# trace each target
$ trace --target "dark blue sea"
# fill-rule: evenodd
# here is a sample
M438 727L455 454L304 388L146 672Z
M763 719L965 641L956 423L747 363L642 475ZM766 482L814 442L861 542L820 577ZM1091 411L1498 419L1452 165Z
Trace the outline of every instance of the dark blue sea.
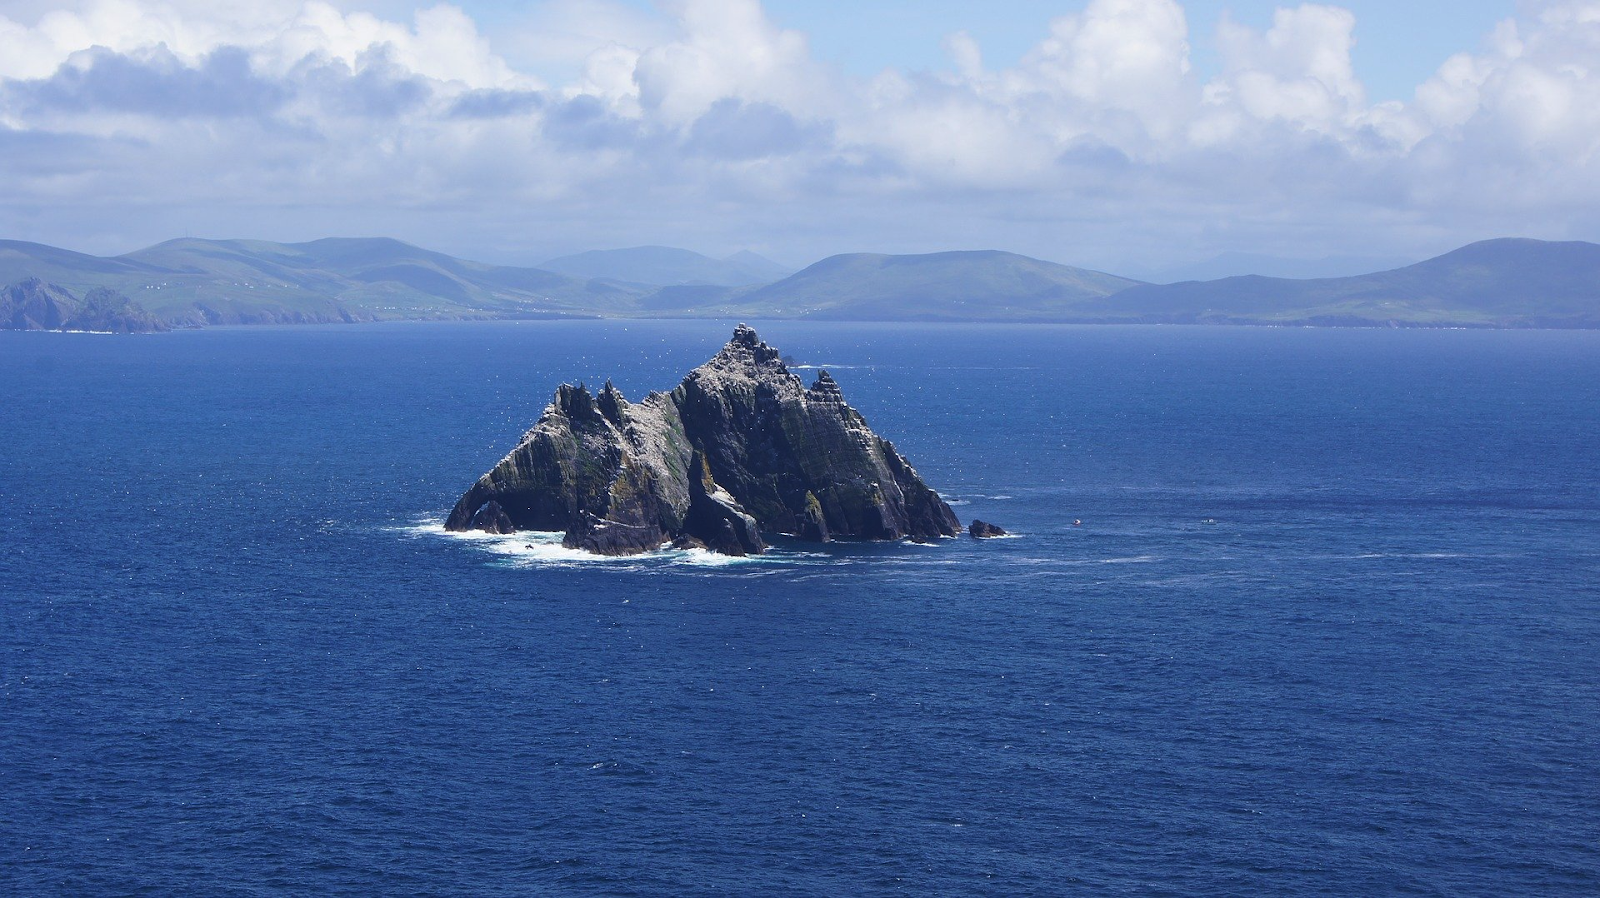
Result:
M613 379L630 397L669 387L726 341L733 322L564 322L218 329L142 337L0 333L0 892L9 895L1600 895L1600 333L758 323L762 336L805 366L827 366L854 405L968 518L997 521L1017 538L924 545L782 545L768 558L732 562L684 552L624 560L586 560L537 537L447 537L437 524L461 491L512 447L562 381Z

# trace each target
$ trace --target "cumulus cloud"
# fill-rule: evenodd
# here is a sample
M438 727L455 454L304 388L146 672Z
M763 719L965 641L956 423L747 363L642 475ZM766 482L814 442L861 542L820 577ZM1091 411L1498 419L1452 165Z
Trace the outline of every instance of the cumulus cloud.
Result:
M514 86L528 81L493 53L471 18L455 6L441 5L419 10L410 24L387 21L365 12L344 13L329 3L288 0L181 2L154 0L89 0L74 8L52 9L29 26L0 15L0 78L18 80L46 78L78 52L98 48L118 54L137 55L159 47L191 64L224 47L246 52L257 71L280 78L310 58L334 59L354 68L368 54L380 50L409 71L427 78L479 88Z
M1125 113L1135 118L1149 135L1160 138L1168 136L1185 115L1190 89L1187 79L1190 70L1187 20L1183 8L1171 0L1095 0L1082 14L1059 17L1051 23L1049 36L1025 58L1011 81L1045 92L1051 98L1071 98L1086 121Z
M546 0L530 5L525 17L513 23L501 25L495 36L495 48L520 70L547 73L553 83L568 80L572 72L581 72L596 54L622 52L635 60L643 50L668 44L675 38L675 30L670 22L637 7L613 0Z
M767 18L758 0L676 0L670 5L682 27L678 39L640 54L632 74L642 107L672 123L688 123L711 109L719 100L732 99L771 103L791 108L805 108L817 96L812 92L827 76L811 59L806 37L798 32L780 29Z
M1527 21L1507 20L1496 30L1485 52L1475 55L1463 54L1450 58L1433 78L1418 88L1416 107L1420 117L1437 132L1463 139L1468 132L1498 129L1507 140L1540 155L1593 160L1600 141L1600 2L1549 4Z
M449 115L459 118L497 118L526 114L543 108L547 102L544 92L533 90L517 90L485 89L468 91L455 98L450 108Z
M27 110L45 113L89 114L102 111L168 117L230 117L267 114L284 104L290 93L279 83L253 72L246 52L234 47L220 47L188 66L163 45L122 54L98 47L72 54L49 78L11 83L8 92L12 100Z
M828 128L817 124L802 123L783 109L764 103L745 103L736 99L726 98L718 101L691 125L685 145L691 152L728 159L752 159L789 156L826 145L831 136Z
M670 0L656 17L612 1L547 0L521 26L487 32L456 6L434 4L401 21L316 0L86 0L0 17L0 173L8 190L0 205L11 235L83 245L70 231L161 202L218 224L371 232L407 228L403 236L507 256L534 239L539 252L609 242L657 242L697 236L709 249L790 242L797 257L850 248L922 249L991 244L1081 263L1153 258L1178 246L1222 246L1312 254L1440 244L1498 233L1593 237L1600 224L1600 0L1537 3L1499 25L1477 51L1452 57L1405 102L1371 103L1351 56L1361 25L1349 10L1321 3L1281 7L1263 30L1224 19L1216 33L1197 34L1178 0L1092 0L1053 21L1017 64L993 69L970 34L946 38L947 68L852 77L816 59L804 34L780 26L756 0ZM1219 66L1201 74L1190 59L1195 42L1215 44Z
M1276 10L1271 28L1260 34L1225 17L1219 30L1220 49L1227 69L1222 77L1208 86L1208 101L1220 105L1235 103L1244 112L1255 119L1288 121L1313 130L1338 131L1365 106L1365 92L1354 71L1350 55L1354 44L1355 16L1344 8L1308 4L1297 8Z

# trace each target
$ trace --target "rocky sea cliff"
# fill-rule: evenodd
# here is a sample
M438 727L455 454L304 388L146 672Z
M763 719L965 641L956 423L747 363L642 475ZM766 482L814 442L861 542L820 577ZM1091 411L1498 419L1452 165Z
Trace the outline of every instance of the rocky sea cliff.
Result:
M80 298L65 288L32 277L0 289L0 330L40 330L133 333L166 331L170 328L123 294L101 287L91 289Z

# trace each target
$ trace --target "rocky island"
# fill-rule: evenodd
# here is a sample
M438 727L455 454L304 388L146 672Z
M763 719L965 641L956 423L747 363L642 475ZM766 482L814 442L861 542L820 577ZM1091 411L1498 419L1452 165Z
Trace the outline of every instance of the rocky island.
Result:
M740 325L718 355L691 372L672 393L655 392L631 404L609 382L596 394L581 386L563 385L520 444L462 495L445 522L448 531L562 531L565 546L607 555L637 554L670 545L736 555L765 552L764 533L822 542L839 539L930 541L956 535L962 528L950 508L889 442L874 433L825 370L808 389L750 327Z

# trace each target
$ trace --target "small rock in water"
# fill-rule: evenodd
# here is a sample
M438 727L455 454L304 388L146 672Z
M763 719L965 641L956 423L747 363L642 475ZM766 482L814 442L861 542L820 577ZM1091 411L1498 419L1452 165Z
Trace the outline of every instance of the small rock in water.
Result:
M1008 535L1007 531L996 525L974 518L968 529L971 536L980 539L994 538Z
M497 502L491 500L478 510L471 520L468 528L496 534L508 534L514 532L515 528L509 516Z
M673 548L681 550L707 550L707 544L695 536L684 534L676 538L671 544Z

